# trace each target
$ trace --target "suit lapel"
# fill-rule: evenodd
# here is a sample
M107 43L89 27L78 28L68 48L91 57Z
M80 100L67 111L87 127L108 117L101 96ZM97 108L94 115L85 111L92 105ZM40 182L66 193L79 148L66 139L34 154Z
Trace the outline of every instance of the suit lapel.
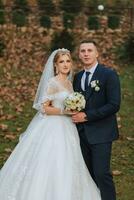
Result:
M100 64L98 64L94 73L91 79L90 83L93 81L96 80L97 80L99 79L100 69L101 68ZM93 88L91 88L91 84L90 85L89 83L88 91L87 89L86 93L85 97L86 95L86 100L91 96L93 92Z
M78 82L78 90L83 92L82 88L81 87L81 81L84 71L85 70L82 70L79 75Z

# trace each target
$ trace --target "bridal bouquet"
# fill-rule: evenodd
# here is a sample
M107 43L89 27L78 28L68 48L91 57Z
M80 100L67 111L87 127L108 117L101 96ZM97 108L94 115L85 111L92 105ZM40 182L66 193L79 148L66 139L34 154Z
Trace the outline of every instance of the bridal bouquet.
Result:
M75 93L71 93L64 101L65 110L70 111L80 111L85 108L85 104L86 102L84 97L81 93L77 92L73 92Z

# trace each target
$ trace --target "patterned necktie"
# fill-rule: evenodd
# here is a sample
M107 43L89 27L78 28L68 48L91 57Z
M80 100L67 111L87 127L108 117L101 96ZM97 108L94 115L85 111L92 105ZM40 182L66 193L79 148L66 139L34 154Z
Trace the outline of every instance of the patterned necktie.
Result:
M85 92L88 88L89 76L90 72L86 72L85 85Z

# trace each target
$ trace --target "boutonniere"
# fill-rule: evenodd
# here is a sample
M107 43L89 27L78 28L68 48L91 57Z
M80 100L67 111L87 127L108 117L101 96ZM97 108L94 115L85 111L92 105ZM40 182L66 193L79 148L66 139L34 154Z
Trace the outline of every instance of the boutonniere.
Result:
M91 83L91 88L95 88L94 89L97 93L100 89L100 85L99 80L95 80L91 81L90 85Z

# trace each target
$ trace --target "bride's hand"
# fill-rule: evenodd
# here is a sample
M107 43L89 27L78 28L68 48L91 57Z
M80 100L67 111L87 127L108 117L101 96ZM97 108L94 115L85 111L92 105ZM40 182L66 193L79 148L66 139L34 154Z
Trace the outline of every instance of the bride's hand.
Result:
M63 110L63 114L66 115L72 115L70 116L77 114L78 112L79 111L75 111Z

